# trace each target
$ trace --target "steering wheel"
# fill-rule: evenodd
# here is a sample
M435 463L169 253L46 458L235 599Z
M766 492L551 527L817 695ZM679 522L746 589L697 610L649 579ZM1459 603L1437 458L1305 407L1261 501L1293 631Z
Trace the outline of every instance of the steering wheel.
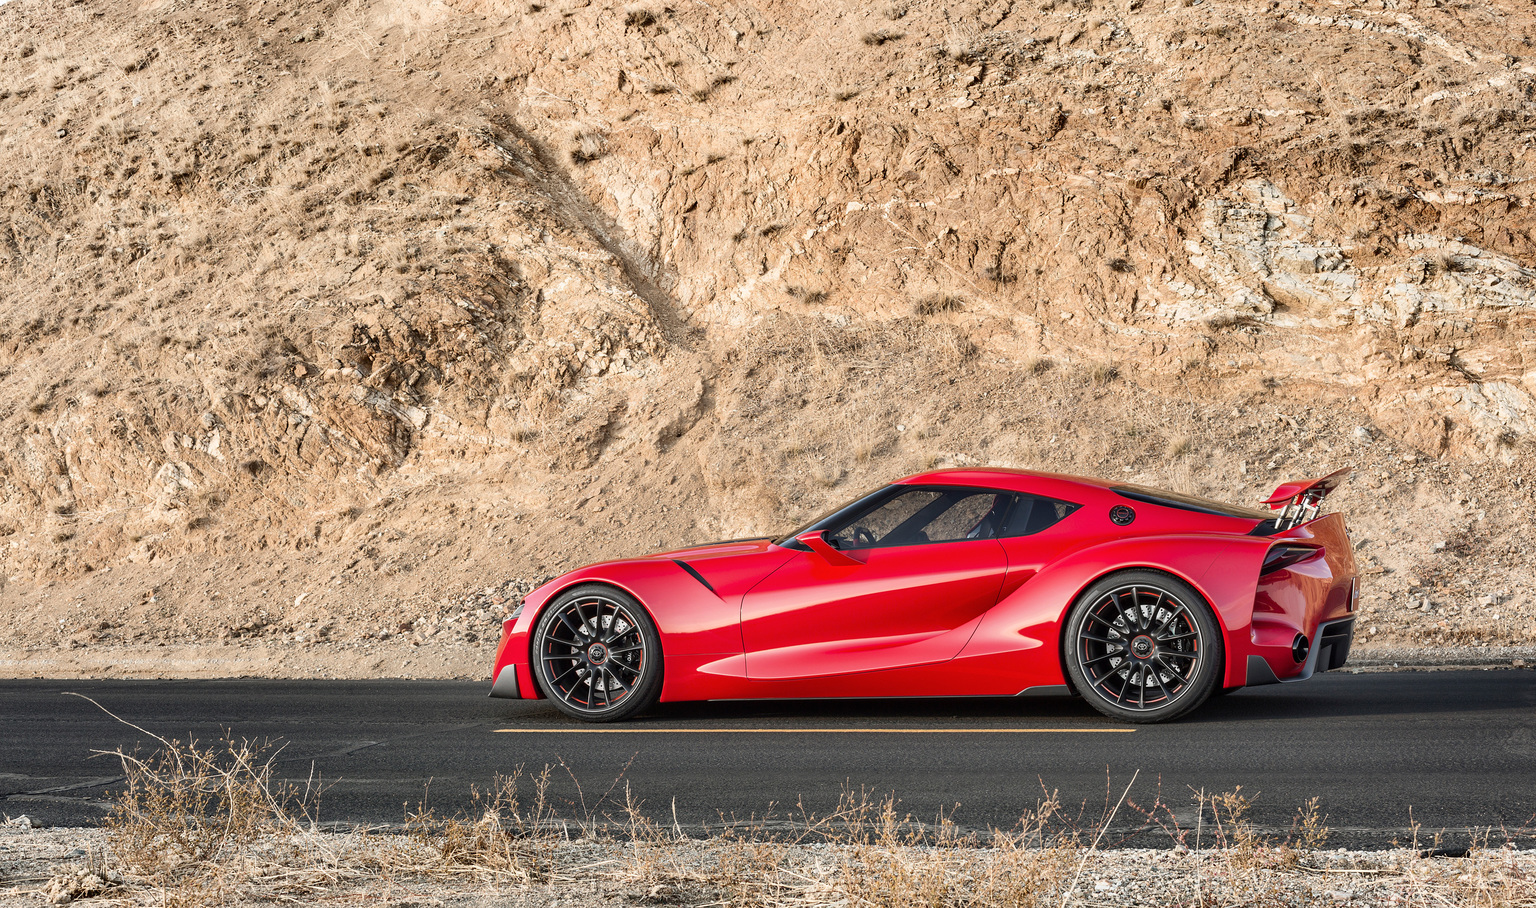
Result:
M861 525L852 528L852 532L856 543L862 546L874 546L878 540L871 530Z

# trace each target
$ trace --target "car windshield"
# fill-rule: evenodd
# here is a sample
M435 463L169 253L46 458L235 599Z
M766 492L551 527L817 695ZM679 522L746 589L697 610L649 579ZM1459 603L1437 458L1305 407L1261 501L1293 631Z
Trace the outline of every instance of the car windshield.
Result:
M844 520L839 519L845 517L851 518L891 494L898 487L894 486L884 486L822 515L805 525L776 540L775 544L784 547L803 549L803 545L794 541L796 537L806 532L817 529L824 529L830 526L841 526Z

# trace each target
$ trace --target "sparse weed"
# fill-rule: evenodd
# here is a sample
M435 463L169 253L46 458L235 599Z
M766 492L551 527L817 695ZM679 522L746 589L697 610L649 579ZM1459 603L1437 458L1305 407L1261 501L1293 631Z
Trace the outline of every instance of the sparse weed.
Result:
M865 33L862 37L862 43L868 46L876 47L899 40L904 37L903 33L890 29L882 28Z
M626 28L643 28L655 24L657 17L655 11L646 6L632 5L625 8L623 21Z
M964 300L956 295L939 293L925 296L919 299L914 305L914 314L923 317L930 317L937 314L958 311L964 308Z
M1089 380L1095 387L1102 387L1111 383L1121 375L1117 366L1109 363L1096 363L1089 369Z
M534 778L533 802L524 805L518 787L525 774L520 765L509 775L498 774L488 790L471 789L474 808L469 816L441 817L423 802L406 819L407 839L431 857L433 869L449 872L474 872L515 879L525 883L548 878L553 859L554 841L549 831L554 818L548 797L552 768L547 766Z
M1327 816L1320 813L1320 798L1313 796L1299 809L1294 829L1294 845L1305 851L1316 851L1322 849L1327 843L1331 831L1326 825Z
M570 152L571 161L576 164L584 164L596 160L604 155L607 151L607 138L600 133L591 131L582 131L575 134Z

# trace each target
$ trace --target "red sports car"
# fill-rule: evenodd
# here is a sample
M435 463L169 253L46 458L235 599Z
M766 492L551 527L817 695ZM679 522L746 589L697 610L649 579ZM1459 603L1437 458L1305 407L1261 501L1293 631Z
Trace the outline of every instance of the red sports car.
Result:
M1318 516L1322 500L1349 472L1283 485L1267 500L1270 513L1123 483L1036 472L988 468L933 471L899 480L781 538L739 540L596 564L563 575L534 590L504 624L491 697L548 699L570 716L595 721L621 720L664 701L766 698L1021 696L1076 694L1109 717L1153 723L1187 713L1212 695L1246 686L1298 680L1344 664L1351 644L1358 582L1350 541L1340 515Z

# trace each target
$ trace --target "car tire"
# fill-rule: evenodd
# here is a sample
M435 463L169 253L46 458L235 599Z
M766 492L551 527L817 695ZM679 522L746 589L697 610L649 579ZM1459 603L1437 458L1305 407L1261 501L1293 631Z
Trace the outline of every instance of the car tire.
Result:
M1063 636L1063 662L1076 691L1091 705L1105 715L1133 723L1156 723L1185 715L1208 699L1219 686L1224 666L1224 648L1221 627L1205 599L1189 584L1159 571L1137 570L1112 574L1091 585L1078 599L1068 616Z
M539 692L565 714L584 721L605 722L627 719L656 704L661 692L663 669L661 641L653 620L637 600L616 588L601 584L582 584L559 595L544 608L534 626L530 653L532 673Z

